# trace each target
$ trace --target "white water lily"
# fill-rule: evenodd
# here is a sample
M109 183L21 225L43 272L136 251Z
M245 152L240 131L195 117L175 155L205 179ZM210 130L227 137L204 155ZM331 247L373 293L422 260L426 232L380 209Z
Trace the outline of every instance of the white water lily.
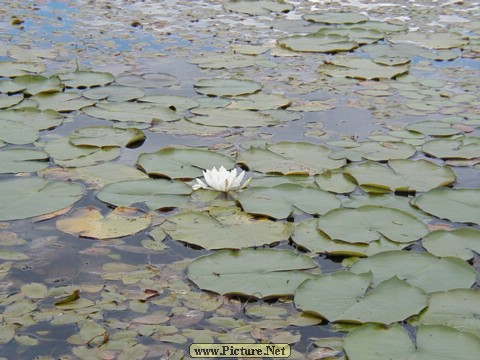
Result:
M250 178L242 185L241 183L246 172L242 171L237 175L237 170L235 169L228 171L222 165L218 170L214 167L210 170L208 169L203 172L205 182L197 178L195 183L191 186L195 190L202 188L205 189L211 189L219 191L227 192L231 190L236 190L241 189L246 187L251 180Z

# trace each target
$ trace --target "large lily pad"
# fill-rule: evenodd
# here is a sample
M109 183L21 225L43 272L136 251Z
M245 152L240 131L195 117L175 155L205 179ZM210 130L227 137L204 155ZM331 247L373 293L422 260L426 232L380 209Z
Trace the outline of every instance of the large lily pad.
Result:
M236 162L247 165L250 169L266 173L291 175L296 174L317 174L322 173L326 170L336 169L342 167L345 163L344 158L336 160L329 157L331 152L326 146L312 144L304 142L278 142L280 143L268 145L263 148L256 147L252 147L247 150L238 152Z
M286 108L291 104L291 100L283 95L279 94L272 94L257 93L249 95L240 97L233 98L231 103L228 107L229 109L250 110L257 110L255 111L274 109Z
M34 172L46 168L49 164L48 162L49 158L48 154L42 151L22 148L3 149L0 153L0 173Z
M69 142L76 146L92 146L99 147L130 146L139 143L145 139L145 135L141 130L134 128L122 129L104 126L92 126L74 130L69 137Z
M397 276L412 285L421 288L428 293L438 291L445 291L457 288L470 288L476 281L476 274L474 269L467 262L455 257L446 257L440 258L428 253L418 253L400 250L398 251L389 251L377 254L367 258L363 258L354 263L350 271L358 274L370 271L373 273L373 281L374 285L378 284L393 276Z
M405 243L416 241L428 233L426 225L414 216L401 210L373 205L367 205L354 209L348 209L342 208L332 210L320 218L318 222L318 229L325 233L330 239L343 241L351 243L369 243L380 239L384 237L394 242Z
M344 256L346 255L353 256L370 256L380 252L392 250L399 250L410 245L410 243L398 243L390 241L383 237L378 240L366 244L362 243L350 243L343 241L332 240L317 228L318 219L310 219L297 224L291 237L296 244L312 252L319 253Z
M80 199L84 195L84 190L81 185L74 183L58 181L51 181L35 177L22 178L0 181L0 197L2 200L0 204L0 221L4 221L29 218L54 212L70 206Z
M227 169L231 169L234 165L234 161L230 158L224 155L207 150L192 148L164 148L155 153L145 153L140 155L137 162L138 166L150 175L163 177L189 179L203 176L202 170L223 166Z
M288 232L285 224L268 220L259 220L240 212L229 212L223 216L219 216L213 217L205 213L191 212L185 212L169 217L169 222L162 226L172 239L195 245L207 249L237 249L256 246L260 246L273 243L277 243L288 238Z
M36 102L39 110L48 110L48 109L60 112L69 112L81 109L85 107L93 105L96 101L95 100L87 99L74 92L57 92L55 93L41 93L31 97L30 99Z
M358 13L346 12L320 12L316 13L305 14L303 17L306 20L314 22L329 24L352 24L365 22L370 19L366 16Z
M372 324L366 324L353 330L345 337L344 348L349 360L383 360L387 359L396 360L412 359L433 360L445 359L454 360L474 359L480 352L480 343L475 335L459 331L453 328L442 325L420 325L416 334L416 343L412 341L408 332L400 324L394 324L390 327Z
M91 207L77 209L67 217L57 220L56 225L58 229L69 234L84 237L98 239L108 239L122 237L134 234L147 228L151 223L151 215L143 212L136 208L124 207L118 207L104 217L98 208Z
M428 213L443 219L447 219L456 222L480 224L480 189L454 189L441 187L430 191L425 194L416 197L410 202L415 206Z
M237 294L257 298L269 298L283 296L291 296L299 284L305 280L313 277L314 275L301 271L316 267L315 263L308 257L304 255L299 255L289 250L263 249L243 249L239 251L220 251L194 260L187 266L187 277L196 284L199 288L223 294Z
M462 133L462 131L453 127L451 123L447 122L439 121L423 121L409 124L404 128L408 130L416 132L421 133L425 135L438 136L449 136L457 134Z
M430 294L429 303L429 307L417 318L419 323L427 325L447 325L462 331L470 332L480 337L480 292L475 289L454 289L444 292L437 292Z
M36 130L41 130L52 129L62 124L64 116L57 112L58 111L50 110L40 111L35 108L23 108L21 109L14 109L2 111L2 119L17 122L21 122L26 125Z
M242 192L237 199L245 212L257 215L263 215L278 219L285 218L291 215L295 208L307 213L316 215L323 214L335 208L339 207L341 203L339 199L333 195L325 191L296 184L281 184L271 187L253 187Z
M68 87L75 88L82 88L105 85L114 81L115 77L111 74L106 72L86 71L75 71L71 72L58 74L63 83Z
M186 196L192 192L192 188L184 183L171 181L163 179L144 179L142 180L128 180L106 185L102 190L97 193L97 198L104 202L117 206L130 206L141 203L145 203L149 209L155 210L162 209L168 209L181 206L187 202Z
M0 119L0 140L11 144L20 145L28 144L33 142L38 139L39 135L39 131L21 122Z
M338 272L330 275L322 275L314 279L306 280L295 291L294 303L296 307L304 311L315 314L332 322L349 322L358 323L373 322L387 324L405 319L418 313L428 305L428 300L424 291L412 286L395 276L379 284L367 292L372 280L372 273L352 274L344 272Z
M200 124L211 126L236 127L258 127L275 125L281 122L275 117L266 113L254 111L232 109L214 108L198 108L191 111L198 116L191 117L187 120Z
M141 89L136 87L122 86L113 86L97 87L86 90L81 94L88 99L100 100L105 99L109 101L116 102L129 101L143 97L145 95L145 91Z
M471 159L480 157L480 137L463 137L455 139L437 139L428 141L422 145L422 151L434 157L445 159Z
M294 7L290 4L283 1L273 0L258 0L253 2L248 0L240 1L231 1L227 2L223 5L225 9L236 12L249 14L250 15L265 15L271 13L269 12L283 13L291 11Z
M235 96L251 94L255 93L261 89L262 85L257 82L249 80L231 79L226 79L217 78L213 79L201 79L196 81L194 85L196 91L202 94L212 96Z
M337 151L330 156L336 159L345 158L345 157L352 161L360 161L363 159L375 161L386 161L394 159L405 159L409 158L415 154L416 150L414 146L400 142L386 142L366 141L358 144L354 147L343 150Z
M349 51L360 46L357 42L351 40L346 36L335 34L329 34L313 33L315 34L301 35L295 35L279 39L278 44L282 47L295 51L304 52L336 53L342 51Z
M467 260L473 259L476 253L480 255L480 230L472 228L462 227L464 228L458 228L451 231L434 231L428 234L422 240L422 246L429 252L437 256L455 256Z
M52 76L48 78L44 76L40 75L22 75L24 76L19 76L14 79L13 82L21 87L24 93L28 95L35 95L41 93L51 93L58 92L63 90L63 86L58 76Z
M393 43L400 43L413 44L428 48L437 49L445 49L456 48L468 44L469 40L467 36L462 36L461 34L441 32L418 32L399 33L395 33L388 36L388 40Z
M378 64L371 60L366 58L354 57L347 57L343 58L339 58L320 66L319 71L320 72L326 75L334 77L341 77L354 78L363 80L374 79L389 79L394 78L400 75L408 73L409 67L405 65L389 66Z
M368 162L357 164L351 164L346 167L345 172L353 177L361 187L365 191L373 193L397 192L427 191L439 186L449 185L455 182L456 177L454 172L448 167L444 166L440 166L434 163L423 159L417 160L410 160L398 159L388 161L389 168L376 162Z

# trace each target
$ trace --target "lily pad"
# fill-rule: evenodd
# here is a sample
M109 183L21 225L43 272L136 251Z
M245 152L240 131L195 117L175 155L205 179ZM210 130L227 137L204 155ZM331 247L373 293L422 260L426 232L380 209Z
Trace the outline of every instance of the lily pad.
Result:
M39 135L39 131L21 122L0 119L0 140L11 144L20 145L28 144L33 142L38 139Z
M42 93L53 93L58 92L63 90L63 84L61 84L60 78L57 76L46 77L41 75L24 75L14 78L13 82L21 87L24 93L28 95L34 95Z
M480 343L475 335L459 331L448 326L440 325L420 325L416 333L415 344L409 334L401 325L395 324L387 328L380 325L366 324L351 331L344 339L344 348L349 360L381 360L390 359L394 360L413 359L432 360L447 359L456 360L473 359L480 353Z
M332 240L317 228L318 219L310 219L297 224L291 237L294 243L312 252L326 254L345 256L345 255L362 257L366 256L370 256L380 252L392 250L399 250L411 245L408 243L398 243L390 241L383 237L378 240L366 244L362 243L350 243L342 241Z
M212 151L194 148L164 148L155 153L145 153L140 155L137 162L137 166L139 167L151 176L164 177L175 179L189 179L203 176L202 170L223 166L228 170L234 167L234 161L230 158L224 155Z
M151 215L143 212L136 208L124 207L118 207L111 212L105 217L101 213L99 209L91 207L77 209L67 217L57 220L56 225L58 229L69 234L84 237L98 239L108 239L122 237L134 234L147 228L151 223Z
M195 259L187 267L187 277L202 289L216 292L224 295L229 294L238 294L252 298L270 298L293 295L294 290L301 282L315 276L300 270L315 268L316 264L308 257L304 255L299 255L292 251L288 250L264 249L243 249L239 251L221 251Z
M0 151L0 173L34 172L48 167L49 163L49 158L48 154L42 151L23 148L13 148Z
M428 293L439 291L446 291L457 288L470 288L476 281L476 273L472 266L460 259L455 257L446 257L440 258L428 253L418 253L400 250L398 251L389 251L377 254L367 258L362 258L352 265L349 271L359 274L371 271L373 274L373 281L374 285L378 284L393 276L397 276L401 279L406 281L413 286L419 287Z
M291 11L294 7L290 4L280 0L258 0L253 2L248 0L243 1L242 0L238 1L231 1L227 2L223 5L226 10L253 15L265 15L271 12L280 13L285 13Z
M202 94L212 96L235 96L251 94L255 93L260 90L261 90L262 86L260 83L250 80L228 79L214 78L216 79L201 79L196 81L194 85L196 91Z
M140 130L135 128L122 129L104 126L92 126L90 127L81 128L72 132L69 138L70 143L76 146L114 147L115 146L124 146L128 147L143 141L145 137L144 133Z
M219 216L213 217L205 213L191 212L186 212L169 217L169 223L162 225L165 231L175 240L195 245L207 249L237 249L256 246L261 246L279 242L288 238L288 232L285 224L264 219L255 219L251 216L238 212L232 212L225 216Z
M83 108L95 104L96 100L87 99L76 93L72 92L58 92L54 93L41 93L31 97L30 99L37 103L38 110L48 110L48 109L60 112L69 112L82 109Z
M43 130L52 129L62 124L64 116L56 111L52 110L39 111L38 109L34 108L23 108L21 109L13 109L2 111L2 119L17 122L21 122L26 125L36 130Z
M254 111L217 108L197 108L192 110L193 113L198 115L188 118L188 120L195 123L211 126L234 127L258 127L275 125L281 122L275 117L266 113Z
M432 156L444 159L472 159L480 157L480 137L463 137L455 139L436 139L425 142L422 147L422 151Z
M425 135L438 136L449 136L457 134L462 133L462 131L453 127L451 123L447 122L439 121L421 121L423 122L412 123L405 126L405 129L416 132L421 133Z
M191 187L181 182L174 182L163 179L145 179L141 180L130 180L118 182L107 185L100 191L96 195L99 200L117 206L133 206L140 203L145 203L149 209L155 210L162 209L168 209L184 205L187 201L186 195L188 195L193 191Z
M231 103L228 107L229 109L250 110L257 110L255 111L274 109L285 108L289 106L292 101L283 95L279 94L272 94L256 93L246 96L233 98Z
M312 33L314 34L302 35L294 35L276 40L281 47L294 51L305 52L334 53L342 51L349 51L359 47L358 43L349 39L349 37L336 34L330 34Z
M433 231L426 235L422 240L422 245L428 252L438 256L455 256L465 260L470 260L474 258L476 254L480 254L480 230L472 228L462 227L464 228L458 228L451 231Z
M389 79L394 78L400 75L408 73L409 69L408 65L389 66L378 64L368 58L352 57L346 57L342 58L338 58L319 67L319 72L326 75L334 77L339 77L354 78L363 80L376 79Z
M480 309L478 305L480 302L480 292L475 289L454 289L444 292L437 292L430 294L429 301L429 306L418 318L415 322L418 322L425 325L447 325L461 331L472 333L480 337Z
M370 19L366 16L358 13L342 12L321 12L317 13L312 13L303 15L304 19L309 21L328 24L352 24L365 22Z
M377 285L372 289L367 291L372 281L372 273L354 274L343 272L338 272L328 275L321 275L314 279L306 280L295 291L294 303L296 307L309 313L313 313L332 322L345 322L360 323L373 322L387 324L403 320L418 313L428 305L428 300L424 291L396 277L391 278Z
M406 243L415 241L421 238L429 232L425 224L412 215L397 209L371 205L366 205L355 209L349 209L341 208L332 210L320 218L318 222L318 229L325 233L330 239L343 241L351 243L369 243L380 239L384 237L391 241L402 243Z
M105 99L112 102L116 102L129 101L137 99L142 97L146 94L144 90L136 87L120 86L115 86L111 86L99 87L92 88L84 91L81 95L89 99L100 100Z
M409 158L415 154L416 150L414 146L400 142L385 142L368 141L364 142L360 142L358 146L339 151L333 153L330 157L336 159L345 158L345 157L352 161L360 161L363 159L375 161L386 161L394 159L405 159Z
M72 72L58 74L63 83L68 87L75 88L84 88L96 86L102 86L112 82L116 79L112 74L106 72L88 71L74 71Z
M238 152L237 157L237 162L245 165L253 170L265 173L290 175L299 174L317 174L322 173L326 170L338 169L344 165L345 161L344 158L336 160L329 157L331 150L324 146L303 142L278 142L280 143L268 145L263 148L256 147L252 147L247 150Z
M351 180L352 179L341 172L328 171L328 170L321 174L320 174L315 177L315 183L323 190L339 194L345 194L350 193L355 190L357 186L355 182Z
M399 33L395 33L388 36L388 40L394 44L398 43L413 44L424 47L434 49L444 49L457 48L467 44L469 41L468 37L451 32L448 33L444 32L425 32L415 31L417 32Z
M22 178L0 181L0 197L2 201L0 204L0 221L6 221L20 219L25 219L40 215L48 214L65 208L70 206L80 199L84 195L84 190L82 186L75 183L56 181L51 181L35 177Z
M423 211L443 219L447 219L451 221L465 223L473 223L480 224L480 189L454 189L441 187L430 191L425 194L416 197L410 202L415 206L419 208Z
M398 159L388 161L388 167L375 162L368 162L356 164L350 164L345 168L345 173L353 177L364 191L372 193L398 192L427 191L440 186L450 185L455 182L456 178L455 173L448 166L440 166L432 162L423 159L417 160L410 160Z
M309 214L315 215L324 214L331 210L339 207L341 203L339 199L335 196L325 191L296 184L281 184L271 187L253 187L242 192L237 199L245 212L257 215L263 215L278 219L286 218L292 214L295 208Z

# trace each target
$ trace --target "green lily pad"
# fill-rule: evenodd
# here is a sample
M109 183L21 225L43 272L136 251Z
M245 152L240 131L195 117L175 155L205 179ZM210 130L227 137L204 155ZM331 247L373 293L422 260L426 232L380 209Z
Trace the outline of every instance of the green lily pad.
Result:
M10 78L18 76L27 75L31 73L41 73L45 71L47 67L43 63L23 62L0 61L0 76Z
M474 359L480 352L480 343L475 335L469 334L444 325L422 325L417 329L415 342L413 342L408 332L400 324L394 324L390 327L373 324L366 324L351 331L344 339L344 348L349 360L383 360L387 359L396 360L411 359L434 360L444 359L455 360Z
M128 122L152 124L156 122L169 121L175 121L180 119L181 117L177 112L166 106L162 106L149 103L123 102L118 102L116 103L98 103L94 106L85 107L81 110L88 115L101 119Z
M394 78L400 75L408 73L409 69L408 65L389 66L378 64L368 58L352 57L346 57L342 58L338 58L319 67L319 72L332 77L339 77L354 78L363 80L376 79L389 79Z
M31 97L30 100L36 102L39 110L48 110L48 109L60 112L69 112L81 109L95 104L96 100L87 99L78 94L74 92L58 92L54 93L41 93Z
M352 24L365 22L370 19L366 16L358 13L342 12L321 12L317 13L312 13L303 15L304 19L309 21L328 24Z
M341 203L337 197L325 191L296 184L280 184L272 187L253 187L244 191L238 196L237 200L241 205L244 211L251 214L259 215L263 215L278 219L286 218L292 214L295 208L307 213L315 215L324 214L331 210L339 207Z
M0 325L0 344L7 344L14 338L15 334L15 326L11 324L3 323L1 324Z
M472 159L480 157L480 137L463 137L455 139L436 139L425 142L422 147L422 151L432 156L444 159Z
M112 74L106 72L86 71L74 71L72 72L58 74L63 83L68 87L73 88L84 88L96 86L102 86L112 82L116 79Z
M216 79L201 79L196 81L194 85L196 91L199 93L210 96L235 96L251 94L255 93L260 90L261 90L262 86L260 83L250 80L228 79L214 78Z
M455 257L446 257L440 258L428 253L418 253L400 250L398 251L389 251L377 254L367 258L362 258L352 265L350 271L358 274L370 271L373 273L373 281L374 285L378 284L393 276L397 276L401 279L406 281L413 286L419 287L428 293L439 291L446 291L457 288L470 288L476 281L476 273L472 266L460 259Z
M306 280L295 291L294 302L296 307L309 313L313 313L332 322L343 322L362 323L371 322L387 324L403 320L418 313L428 305L428 300L424 291L405 282L395 276L377 285L372 289L367 291L372 281L372 273L354 274L343 272L337 272L329 275L321 275L314 279Z
M462 133L462 131L453 127L451 123L447 122L437 121L421 121L423 122L412 123L405 126L405 129L416 132L421 133L425 135L438 136L449 136Z
M81 95L89 99L100 100L104 99L109 101L116 102L129 101L137 99L142 97L146 94L145 91L139 88L135 87L112 85L113 86L98 87L92 88L84 91Z
M296 244L312 252L326 254L345 256L360 256L358 257L370 256L380 252L392 250L399 250L411 245L409 243L398 243L390 241L383 237L378 240L366 244L362 243L350 243L342 241L332 240L325 234L318 230L318 219L310 219L297 224L291 237Z
M18 145L22 145L31 143L38 139L39 135L39 131L27 125L22 122L7 120L0 119L0 141L3 141L7 143Z
M358 47L359 45L356 41L352 41L346 36L335 34L330 34L312 33L314 34L302 35L294 35L276 40L281 47L294 51L305 52L334 53L342 51L349 51Z
M270 298L284 296L291 296L298 285L305 280L315 276L300 270L315 268L316 264L308 257L304 255L299 255L289 250L265 249L243 249L239 251L224 250L195 259L187 267L187 277L196 284L199 288L223 294L238 294L252 298Z
M451 168L444 166L440 166L432 162L423 159L417 160L411 160L397 159L388 161L388 167L372 161L356 164L349 164L345 169L345 173L353 177L364 191L373 193L398 192L406 192L419 191L424 192L440 186L450 185L455 182L456 176Z
M28 177L23 178L0 181L0 197L2 201L0 204L0 221L6 221L20 219L25 219L54 212L70 206L80 199L84 193L84 189L80 184L57 181L51 181L35 177Z
M369 29L363 28L361 24L354 27L353 26L347 27L341 27L337 28L327 27L323 28L316 32L316 34L331 35L336 35L345 36L351 41L355 42L359 45L370 44L380 40L385 37L385 33L381 31L374 29Z
M253 15L266 15L271 12L280 13L285 13L294 9L293 5L280 0L258 0L254 1L244 0L245 1L239 0L241 1L231 1L227 2L223 5L226 10Z
M299 174L317 174L322 173L326 170L338 169L346 163L343 158L336 160L329 157L331 150L324 146L303 142L278 142L280 143L267 145L263 148L256 147L252 147L247 150L238 152L237 157L237 162L244 165L253 170L265 173L290 175Z
M157 105L164 106L176 111L183 111L197 107L200 105L197 101L188 97L183 96L167 95L148 95L143 97L138 101L149 103L153 103Z
M212 151L194 148L164 148L155 153L145 153L140 155L137 162L137 166L152 176L166 177L174 179L178 178L185 179L189 179L203 176L202 170L223 166L228 170L234 167L234 161L230 158L224 155Z
M12 148L0 151L0 173L34 172L46 168L49 164L48 162L49 158L48 154L42 151L32 149L20 148Z
M145 203L149 209L155 210L162 209L168 209L184 205L187 201L186 195L188 195L193 191L191 187L181 182L174 182L163 179L145 179L141 180L130 180L118 182L107 185L96 194L97 198L102 201L117 206L133 206L140 203Z
M428 252L438 256L455 256L465 260L470 260L474 258L476 253L480 255L480 230L477 229L464 227L465 228L458 228L451 231L433 231L426 235L422 240L422 245Z
M169 217L169 222L161 227L175 240L195 245L207 249L237 249L256 246L262 246L268 244L279 242L288 238L288 232L285 224L275 222L268 220L257 220L250 216L240 212L234 213L230 212L228 216L219 216L213 217L205 213L191 212L186 212Z
M2 111L2 119L17 122L21 122L26 125L38 131L43 130L52 129L62 124L64 116L56 111L52 110L39 111L38 109L34 108L23 108L21 109L14 109Z
M316 176L315 179L315 183L323 190L339 194L345 194L353 192L357 186L355 182L351 180L352 179L341 172L328 171L328 170L323 173Z
M480 308L478 305L480 302L480 292L475 289L453 289L445 292L437 292L430 294L429 301L429 306L418 318L415 322L426 325L447 325L461 331L472 333L480 337Z
M211 126L236 127L258 127L275 125L281 122L275 117L268 114L255 111L215 108L197 108L191 111L198 116L189 117L188 120L195 123Z
M143 141L145 137L144 133L140 130L135 128L122 129L104 126L92 126L74 130L69 137L70 143L76 146L88 146L105 147L124 146L128 147Z
M480 224L480 189L462 189L438 188L430 191L425 194L416 197L411 201L412 205L418 207L423 211L443 219L447 219L451 221L465 223L473 223Z
M250 110L257 110L255 111L274 109L285 108L289 106L292 101L283 95L279 94L272 94L256 93L246 96L233 98L231 103L228 107L229 109Z
M7 95L1 94L0 97L0 109L4 109L19 104L22 100L23 102L24 97L22 94L12 95Z
M49 78L41 75L24 75L14 78L13 82L21 87L24 93L28 95L36 95L42 93L52 93L59 92L63 90L63 86L59 77L55 75L50 77Z
M457 48L467 44L469 41L468 37L456 33L436 32L425 32L415 31L417 32L395 33L388 36L388 41L395 44L399 43L414 44L424 47L434 49L444 49Z
M426 225L414 216L401 210L373 205L367 205L354 209L349 209L341 208L332 210L320 218L318 222L318 229L325 233L330 239L343 241L351 243L369 243L380 239L384 237L391 241L402 243L406 243L415 241L421 238L429 232Z
M136 75L132 74L126 75L120 75L115 79L115 83L126 86L130 86L140 88L149 88L168 87L173 85L178 84L179 80L174 76L169 74L161 73L146 73L148 74Z
M143 212L138 209L129 207L117 207L106 216L102 215L99 209L92 207L77 208L71 214L56 221L56 225L58 229L69 234L84 237L104 240L105 239L117 238L132 235L147 228L151 223L151 215Z
M336 159L345 158L345 157L352 161L360 161L363 159L375 161L386 161L394 159L405 159L409 158L415 154L416 150L414 146L400 142L385 142L367 141L365 142L361 142L358 146L334 152L330 157Z

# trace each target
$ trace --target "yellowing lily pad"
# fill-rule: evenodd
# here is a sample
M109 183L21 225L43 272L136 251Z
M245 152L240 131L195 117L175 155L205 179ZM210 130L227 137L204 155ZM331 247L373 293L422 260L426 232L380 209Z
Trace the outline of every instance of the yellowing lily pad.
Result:
M92 207L76 209L72 214L67 217L57 220L56 225L58 229L69 234L84 237L98 239L106 239L122 237L134 234L147 228L151 223L151 215L140 211L139 209L127 207L118 207L105 217L101 214L100 210Z

